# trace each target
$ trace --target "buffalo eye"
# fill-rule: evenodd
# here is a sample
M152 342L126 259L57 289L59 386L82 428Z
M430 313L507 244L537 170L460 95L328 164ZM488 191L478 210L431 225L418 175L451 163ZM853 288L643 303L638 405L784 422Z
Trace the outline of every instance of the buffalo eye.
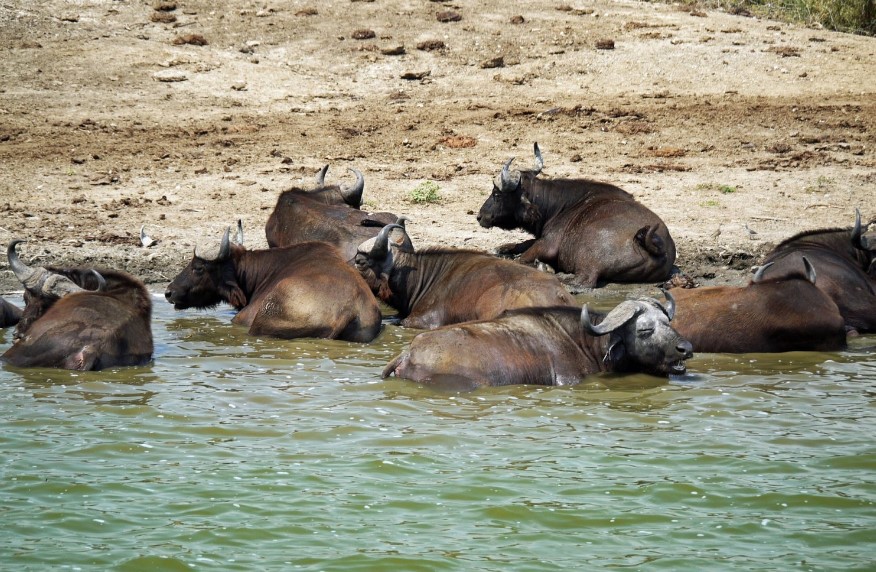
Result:
M654 332L654 328L649 326L644 326L646 327L641 327L637 329L637 333L639 337L646 338L651 336Z
M193 265L193 273L198 276L202 275L205 271L205 269L203 265Z

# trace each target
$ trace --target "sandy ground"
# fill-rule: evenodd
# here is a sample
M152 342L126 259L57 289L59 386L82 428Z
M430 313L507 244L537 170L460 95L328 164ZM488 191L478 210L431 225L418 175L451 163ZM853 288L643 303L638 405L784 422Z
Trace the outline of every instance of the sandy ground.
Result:
M421 0L255 2L249 1L4 0L0 5L0 167L0 244L23 237L22 258L28 262L124 268L160 288L185 264L195 245L217 243L224 228L242 218L249 247L265 247L264 225L280 191L294 185L310 185L318 168L329 162L328 181L353 180L345 168L356 167L366 175L365 208L407 214L414 245L446 245L490 249L526 235L478 227L475 217L503 161L514 155L522 166L531 166L533 141L543 148L546 177L582 176L609 181L627 189L666 221L679 247L678 266L701 283L741 281L770 245L803 229L852 225L856 206L868 220L876 216L876 40L753 18L633 1L432 2ZM439 183L439 203L411 203L409 193L426 179ZM2 258L0 292L20 289ZM158 244L144 249L137 235L142 224Z

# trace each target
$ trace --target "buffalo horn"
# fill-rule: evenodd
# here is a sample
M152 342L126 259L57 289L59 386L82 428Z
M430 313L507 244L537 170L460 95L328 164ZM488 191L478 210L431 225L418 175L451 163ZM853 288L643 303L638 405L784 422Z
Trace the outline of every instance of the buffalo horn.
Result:
M364 178L361 172L353 168L348 168L356 177L356 182L351 185L342 185L339 187L342 196L347 204L353 205L357 205L361 204L361 199L364 188Z
M97 292L102 292L106 289L107 285L106 281L102 275L96 270L92 269L91 272L95 277L97 281L97 288L94 290Z
M862 228L860 210L856 208L855 210L856 214L855 223L851 236L851 240L854 247L863 250L867 250L867 245L863 239L863 234L864 228Z
M535 165L534 170L534 175L538 175L542 170L544 166L544 162L537 142L535 142L534 145Z
M582 309L580 322L584 331L591 335L598 336L604 335L618 329L635 316L641 311L641 302L637 301L626 301L621 303L609 312L609 313L599 325L593 325L590 320L588 309L586 303Z
M499 190L503 192L513 192L518 188L520 180L520 172L516 170L512 173L510 170L510 166L514 159L514 157L512 157L505 162L496 182L496 185Z
M196 246L194 255L198 258L200 258L206 261L219 261L227 259L230 254L230 228L226 227L220 246L218 254L214 257L200 253L199 253Z
M27 288L32 286L36 286L41 276L40 270L46 271L43 269L33 269L24 264L19 258L16 249L17 245L27 241L20 239L14 239L9 244L7 250L7 256L10 267L17 279Z
M323 187L325 184L325 178L328 168L329 170L329 165L327 164L321 168L317 175L316 180L316 187L319 188Z
M812 284L816 284L816 273L815 269L806 256L801 256L806 270L806 274L807 278Z
M396 224L391 224L383 227L376 238L370 252L370 257L374 259L382 259L386 257L388 253L388 245L389 233L394 229L399 228L404 230L403 226Z
M765 272L768 268L774 264L772 261L768 263L763 265L759 267L752 278L751 283L759 283L763 280L763 276Z
M59 297L84 290L67 277L60 274L54 274L42 267L32 268L27 266L19 259L16 249L17 244L27 241L17 239L8 244L7 255L10 267L17 278L27 290L44 295Z
M663 293L667 301L666 305L664 306L667 316L670 321L674 318L676 309L676 304L674 298L668 290L663 290Z

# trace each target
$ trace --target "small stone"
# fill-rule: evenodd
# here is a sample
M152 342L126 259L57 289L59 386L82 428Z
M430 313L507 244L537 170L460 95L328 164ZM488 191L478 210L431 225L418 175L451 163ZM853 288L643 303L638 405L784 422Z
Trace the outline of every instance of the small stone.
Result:
M168 83L173 82L180 82L189 80L186 73L171 69L167 70L162 70L152 75L153 79L160 82L164 82Z
M596 49L603 50L611 50L615 49L615 44L613 39L598 39L595 44Z
M353 39L360 40L371 39L376 37L375 31L368 29L357 29L352 32L351 36Z
M503 56L499 56L492 58L488 59L480 63L480 67L483 69L488 69L499 68L504 67L505 64Z
M436 19L440 22L444 23L461 21L462 17L459 13L451 10L441 11L436 14Z
M381 54L391 56L405 55L406 51L403 45L398 45L392 47L384 48L380 50Z

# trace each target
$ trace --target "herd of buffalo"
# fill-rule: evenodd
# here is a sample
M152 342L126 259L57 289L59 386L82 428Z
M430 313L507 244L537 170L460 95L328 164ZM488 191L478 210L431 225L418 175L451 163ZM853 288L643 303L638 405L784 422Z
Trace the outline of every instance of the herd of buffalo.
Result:
M624 301L606 314L580 307L553 270L568 275L573 288L593 288L610 282L657 283L668 280L675 269L676 248L664 221L621 188L588 179L539 179L544 160L536 143L533 169L511 170L512 159L505 163L476 219L483 228L525 229L534 239L500 247L497 254L455 248L415 248L405 229L406 219L390 213L368 213L360 209L365 180L357 170L352 185L326 185L324 167L313 189L292 188L281 194L265 228L269 249L249 250L226 231L216 249L195 252L189 264L169 283L164 296L176 309L207 308L226 302L238 310L232 321L257 336L331 338L367 344L380 334L383 323L380 301L396 310L400 326L423 329L405 350L385 367L382 374L457 389L514 384L571 385L596 372L641 372L662 376L686 372L685 361L697 352L772 352L843 349L848 335L876 332L876 238L867 234L858 211L852 228L807 230L776 245L747 285L665 290L665 303L649 298ZM48 367L87 370L149 363L153 354L150 294L141 281L120 270L28 266L19 257L15 239L7 249L8 264L24 288L24 310L0 299L0 326L16 326L13 343L0 360L17 367Z

